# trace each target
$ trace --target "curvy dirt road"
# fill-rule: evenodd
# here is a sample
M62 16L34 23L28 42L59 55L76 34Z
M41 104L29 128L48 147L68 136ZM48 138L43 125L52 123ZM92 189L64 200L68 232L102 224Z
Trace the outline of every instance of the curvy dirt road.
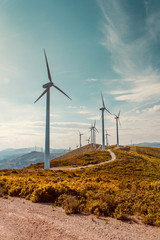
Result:
M55 171L61 170L65 171L70 170L82 169L85 168L92 167L104 164L109 163L115 160L116 159L116 155L113 153L115 152L113 152L109 149L110 150L105 150L108 151L110 153L111 157L111 159L107 161L95 164L90 164L85 166L73 167L56 167L49 169Z

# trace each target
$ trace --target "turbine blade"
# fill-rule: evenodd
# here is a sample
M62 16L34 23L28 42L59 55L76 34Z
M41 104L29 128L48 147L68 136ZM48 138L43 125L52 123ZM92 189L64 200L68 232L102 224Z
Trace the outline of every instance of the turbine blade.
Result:
M46 93L49 89L48 87L40 96L34 103L35 103Z
M118 117L119 119L120 113L120 112L119 110Z
M46 53L44 48L44 53L47 67L48 77L50 81L51 83L52 81L50 72L47 58Z
M122 126L119 118L118 120L121 128L121 126Z
M101 92L102 103L104 108L105 108L105 106L103 96Z
M105 109L108 113L112 115L109 111L108 108L107 110L105 106Z
M99 130L98 132L97 128L94 129L99 133Z
M96 121L95 119L94 126L95 128L96 122Z
M67 97L71 100L72 100L70 97L59 88L53 84L53 88L54 87L60 91L61 92Z

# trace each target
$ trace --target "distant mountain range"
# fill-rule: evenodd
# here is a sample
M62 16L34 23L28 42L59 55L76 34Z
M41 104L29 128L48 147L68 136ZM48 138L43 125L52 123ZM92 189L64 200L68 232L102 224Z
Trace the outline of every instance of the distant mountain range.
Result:
M144 143L133 144L136 146L150 147L156 148L160 148L160 142L151 142L153 143L146 142L142 142Z
M7 149L0 151L0 169L13 169L13 168L17 169L21 169L25 167L30 165L31 163L33 164L39 162L43 162L44 160L44 153L39 151L35 151L35 148L23 148L21 149ZM51 149L51 159L57 158L67 152L68 152L68 150L62 149ZM40 148L36 148L36 150L40 150Z
M30 164L34 164L39 162L43 162L44 160L44 153L40 151L42 149L37 147L36 150L38 151L35 151L35 148L27 148L15 149L11 149L11 148L0 151L0 169L21 169L30 165ZM61 149L51 149L51 155L50 159L53 160L51 159L57 158L65 154L65 153L69 152L69 150ZM160 143L156 142L148 143L150 142L142 142L144 143L133 144L136 146L142 146L147 147L160 148Z

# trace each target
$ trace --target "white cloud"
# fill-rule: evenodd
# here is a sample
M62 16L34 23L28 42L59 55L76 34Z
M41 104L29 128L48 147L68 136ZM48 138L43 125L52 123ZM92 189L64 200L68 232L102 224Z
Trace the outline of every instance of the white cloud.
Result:
M11 81L7 78L4 78L0 81L5 84L9 84L10 82Z
M91 79L87 79L87 82L96 82L98 80L94 78L89 78Z
M90 114L90 111L85 110L81 110L76 113L80 114Z
M69 105L68 108L71 109L76 109L78 107Z
M100 115L96 115L94 116L86 118L89 120L94 120L92 121L96 120L100 120L101 118L101 116Z
M53 124L59 126L57 125L64 126L62 125L70 126L68 125L72 126L75 125L84 126L88 126L88 123L78 122L56 122Z
M147 113L151 113L152 114L153 113L160 112L160 105L154 105L153 107L144 109L143 111L142 109L142 112Z
M120 81L125 89L119 89L111 92L111 94L116 95L115 99L119 101L142 102L149 100L155 100L155 98L159 98L160 92L160 74L159 70L152 66L155 64L152 61L152 51L153 41L157 41L157 39L160 35L160 14L159 10L150 13L149 8L149 2L145 2L144 8L146 7L147 15L146 13L147 18L143 20L146 22L146 27L139 25L137 25L137 29L141 29L141 35L138 35L136 31L133 39L133 31L131 27L131 22L137 20L131 18L124 10L121 1L107 1L99 0L98 2L103 14L104 18L104 22L102 30L104 37L102 44L111 54L112 62L112 67L115 72L119 75Z

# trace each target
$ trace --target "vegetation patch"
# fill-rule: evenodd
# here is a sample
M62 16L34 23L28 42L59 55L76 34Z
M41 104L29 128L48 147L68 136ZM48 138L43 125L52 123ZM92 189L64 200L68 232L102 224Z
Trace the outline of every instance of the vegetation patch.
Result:
M153 151L152 152L152 156L150 156L144 152L138 153L138 151L131 148L123 149L113 149L118 159L108 164L96 166L91 168L80 169L67 171L47 171L39 169L7 170L0 170L0 183L1 195L6 194L6 195L22 197L30 200L34 202L51 202L57 206L62 206L67 214L79 213L82 212L88 214L92 213L101 217L109 216L126 221L132 218L133 215L140 216L145 224L160 226L160 200L160 158L153 156ZM83 154L84 158L91 158L91 153ZM100 158L103 159L103 152L101 152ZM96 159L98 158L99 151L98 151Z

